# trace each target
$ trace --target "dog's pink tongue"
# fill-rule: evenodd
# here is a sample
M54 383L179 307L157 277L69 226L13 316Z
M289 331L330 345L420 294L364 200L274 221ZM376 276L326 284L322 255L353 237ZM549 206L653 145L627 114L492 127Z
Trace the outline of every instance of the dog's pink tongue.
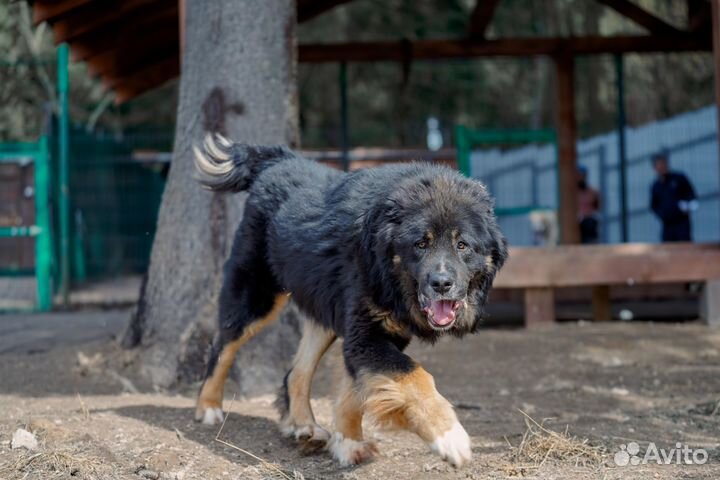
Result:
M455 312L453 308L454 302L450 300L431 301L432 319L435 324L441 326L445 326L451 323L455 317Z

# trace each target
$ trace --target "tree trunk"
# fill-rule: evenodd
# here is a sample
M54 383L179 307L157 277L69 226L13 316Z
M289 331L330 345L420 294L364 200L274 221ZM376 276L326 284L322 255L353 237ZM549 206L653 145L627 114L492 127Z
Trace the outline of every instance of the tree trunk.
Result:
M207 351L216 329L216 306L222 280L222 268L243 212L245 194L231 195L216 194L203 190L194 179L191 145L200 143L207 132L219 132L234 140L260 144L298 145L296 79L295 4L294 0L213 0L186 0L184 51L173 159L161 207L148 275L142 289L140 302L126 335L125 344L140 344L141 371L154 384L164 388L198 380L203 376ZM244 347L239 354L235 376L245 393L267 392L279 385L298 337L297 311L293 310L284 314L279 322Z

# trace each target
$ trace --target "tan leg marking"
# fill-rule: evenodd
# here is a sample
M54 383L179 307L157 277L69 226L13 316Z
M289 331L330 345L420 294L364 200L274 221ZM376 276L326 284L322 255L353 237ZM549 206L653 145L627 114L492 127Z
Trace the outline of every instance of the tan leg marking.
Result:
M411 372L394 378L383 375L364 374L361 379L365 404L365 410L375 423L382 427L406 429L415 433L423 440L430 445L431 449L455 466L459 466L469 461L471 455L469 437L459 422L451 404L436 390L433 377L420 366Z
M313 414L310 402L310 392L313 377L319 361L336 338L335 333L322 327L312 320L306 320L303 325L303 335L294 358L292 368L287 380L287 389L289 405L288 413L281 421L281 431L288 436L293 436L303 443L303 450L307 453L317 450L325 446L330 437L329 433L317 424Z
M354 383L347 371L344 365L340 365L341 369L337 395L334 408L334 412L335 430L343 434L345 438L361 441L363 437L362 425L363 411L362 401L354 387Z
M328 448L335 459L343 466L359 464L372 458L378 454L378 448L375 442L364 440L362 427L363 409L362 400L352 380L343 363L341 369L337 395L334 411L335 431L329 443Z
M281 311L288 302L289 295L285 293L277 295L271 311L263 317L247 326L241 336L235 340L224 345L218 357L217 363L211 375L205 380L198 398L195 419L200 420L204 423L213 424L222 422L222 413L221 409L225 382L236 357L238 349L268 325L275 321Z

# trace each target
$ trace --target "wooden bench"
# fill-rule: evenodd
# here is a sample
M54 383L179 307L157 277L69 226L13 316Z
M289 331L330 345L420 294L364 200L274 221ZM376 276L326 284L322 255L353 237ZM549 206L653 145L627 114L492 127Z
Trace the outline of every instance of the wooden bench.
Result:
M524 289L525 321L527 327L546 325L555 321L554 289L566 287L593 287L593 315L595 320L611 320L610 287L616 285L704 282L705 286L702 296L701 313L708 324L720 327L720 245L714 244L675 243L670 244L635 244L613 245L581 245L550 247L511 248L509 259L494 282L494 288Z

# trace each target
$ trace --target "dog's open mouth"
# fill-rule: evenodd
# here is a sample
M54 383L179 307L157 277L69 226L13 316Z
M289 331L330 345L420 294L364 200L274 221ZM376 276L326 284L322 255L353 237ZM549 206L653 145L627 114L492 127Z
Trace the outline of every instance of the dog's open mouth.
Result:
M432 327L439 329L447 329L451 327L455 321L458 310L462 307L463 302L459 300L430 300L421 296L421 306L423 311L426 315Z

